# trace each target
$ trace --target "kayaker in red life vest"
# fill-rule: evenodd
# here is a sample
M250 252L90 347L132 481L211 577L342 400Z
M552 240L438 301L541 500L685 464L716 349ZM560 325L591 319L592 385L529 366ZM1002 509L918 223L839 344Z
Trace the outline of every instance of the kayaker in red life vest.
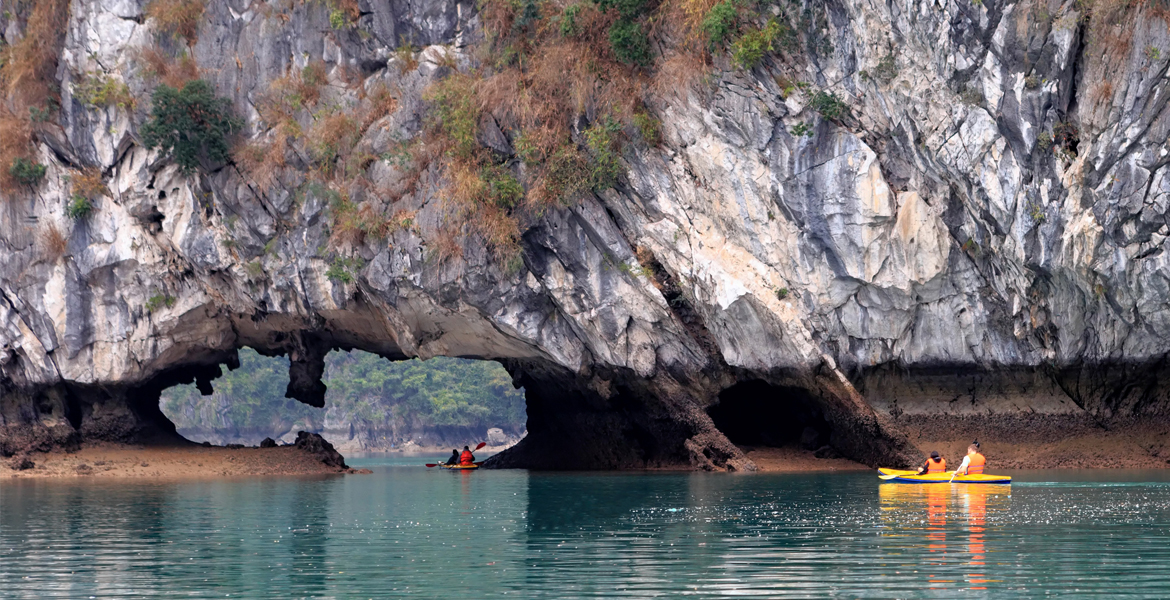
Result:
M470 465L474 463L474 456L468 446L465 446L462 453L461 453L459 461L461 465Z
M918 473L919 475L927 473L942 473L946 471L946 462L937 451L932 451L930 456L923 465L919 468Z
M976 439L968 448L968 452L960 466L955 472L963 475L974 474L982 474L984 470L986 459L979 451L980 445Z

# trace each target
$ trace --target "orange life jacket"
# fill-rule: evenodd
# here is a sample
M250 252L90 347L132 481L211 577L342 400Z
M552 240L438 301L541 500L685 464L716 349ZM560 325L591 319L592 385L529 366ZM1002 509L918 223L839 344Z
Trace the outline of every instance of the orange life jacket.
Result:
M967 468L967 474L980 474L984 473L985 457L981 454L977 452L974 454L969 456L969 464Z
M470 451L466 450L461 453L460 458L460 465L466 465L473 464L474 458L473 454Z
M940 457L937 462L933 459L928 458L926 462L926 473L942 473L946 471L946 463L945 458Z

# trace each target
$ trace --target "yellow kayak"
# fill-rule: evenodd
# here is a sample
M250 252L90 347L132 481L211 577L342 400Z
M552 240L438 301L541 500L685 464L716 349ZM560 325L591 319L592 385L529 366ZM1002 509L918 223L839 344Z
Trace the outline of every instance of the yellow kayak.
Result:
M926 474L920 475L914 470L903 470L878 468L881 479L896 483L946 483L952 481L953 472ZM972 474L970 475L954 475L953 482L958 483L1004 484L1011 484L1011 477L1007 476L987 474Z
M455 465L447 465L441 463L437 465L442 469L457 470L471 470L478 469L481 463L477 463L479 462L468 465L459 464Z

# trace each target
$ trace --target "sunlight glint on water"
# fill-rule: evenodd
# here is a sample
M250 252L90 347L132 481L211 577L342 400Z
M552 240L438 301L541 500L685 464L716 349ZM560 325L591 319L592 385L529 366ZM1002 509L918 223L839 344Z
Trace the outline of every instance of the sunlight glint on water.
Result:
M408 596L431 598L712 597L901 597L1170 596L1170 484L1166 473L1025 472L1012 487L880 484L873 473L778 475L619 473L436 472L416 465L423 459L377 458L350 461L376 470L369 476L170 482L106 481L6 481L0 485L0 597L284 597L329 598Z

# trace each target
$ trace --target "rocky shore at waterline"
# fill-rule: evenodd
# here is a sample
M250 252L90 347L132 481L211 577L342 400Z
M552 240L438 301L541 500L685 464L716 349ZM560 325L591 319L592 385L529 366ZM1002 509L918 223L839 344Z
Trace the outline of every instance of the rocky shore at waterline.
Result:
M301 432L294 444L278 445L268 439L258 447L246 447L234 444L226 447L187 443L179 444L137 445L109 443L88 443L70 451L58 448L48 452L23 453L0 462L0 478L118 477L123 478L200 478L287 475L358 474L370 471L350 468L329 442L315 434Z

